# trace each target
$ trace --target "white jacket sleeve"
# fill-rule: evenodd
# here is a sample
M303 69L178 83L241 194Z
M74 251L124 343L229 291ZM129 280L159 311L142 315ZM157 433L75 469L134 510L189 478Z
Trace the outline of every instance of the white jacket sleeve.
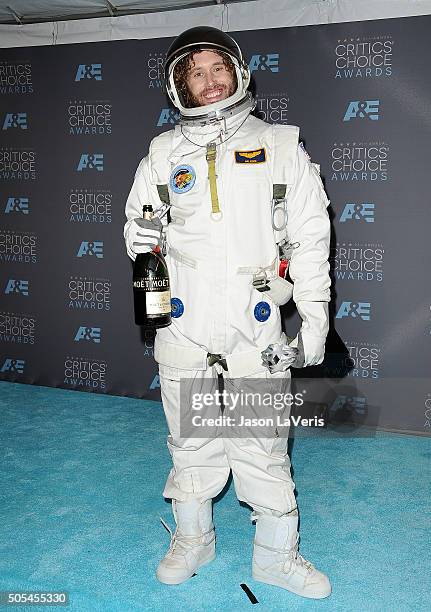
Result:
M316 365L323 361L325 341L329 326L328 305L330 298L329 254L330 240L330 222L327 208L329 201L324 191L317 167L312 163L300 145L297 152L294 184L288 196L288 218L287 231L290 242L299 244L293 251L289 267L289 273L294 283L293 297L302 320L301 333L304 345L305 361L304 365Z
M136 256L131 249L130 241L128 237L129 230L135 218L142 218L143 205L150 203L148 189L149 182L148 169L148 156L141 160L136 171L134 181L127 199L125 209L125 213L127 220L124 227L124 236L128 255L134 260Z
M137 255L133 250L132 245L134 234L132 226L134 219L142 218L144 205L152 205L154 211L161 203L158 196L157 187L151 183L149 173L150 154L141 160L136 171L134 181L127 199L125 209L125 213L127 220L124 227L124 236L128 255L133 261Z

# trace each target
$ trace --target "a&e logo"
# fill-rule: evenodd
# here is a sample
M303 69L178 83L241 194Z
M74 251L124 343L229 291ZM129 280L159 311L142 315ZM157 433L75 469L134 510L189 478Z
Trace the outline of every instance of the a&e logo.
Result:
M0 371L1 372L9 372L13 373L22 374L24 370L25 360L21 360L17 359L7 358L4 362Z
M98 258L103 258L103 241L82 241L77 254L77 257L90 256L95 256Z
M90 170L97 169L99 172L104 170L104 153L95 153L93 154L85 153L81 155L77 168L78 173L84 170Z
M24 296L29 296L29 280L21 280L9 279L6 285L5 294L15 293L16 294L20 294Z
M25 214L29 214L29 202L28 198L9 197L6 203L5 211L6 215L12 212L17 212Z
M362 220L368 222L374 222L374 211L375 207L374 203L346 203L344 208L340 216L339 222L343 223L349 220Z
M269 70L275 73L279 72L279 53L272 53L270 54L253 55L250 60L249 64L249 68L251 72L259 70Z
M160 388L160 378L158 374L153 378L153 379L149 387L150 390L154 390Z
M81 81L83 79L89 79L98 80L98 81L102 80L102 64L98 63L92 64L81 64L78 66L75 78L75 82Z
M344 122L349 121L355 118L363 118L367 117L372 120L379 120L379 110L380 100L366 100L364 101L352 101L349 103L343 119Z
M337 320L345 317L360 318L367 321L371 319L371 304L368 302L361 302L343 301L336 315Z
M157 127L160 127L166 124L176 124L180 117L180 114L176 110L169 108L163 108L160 113L159 118L157 123Z
M2 129L7 130L13 128L28 129L27 113L6 113Z
M96 343L101 343L101 327L90 327L80 326L74 338L74 342L78 342L82 340L89 341Z

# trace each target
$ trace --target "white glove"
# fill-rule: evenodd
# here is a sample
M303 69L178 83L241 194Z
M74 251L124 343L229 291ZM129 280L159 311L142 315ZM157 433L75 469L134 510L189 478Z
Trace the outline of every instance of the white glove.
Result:
M262 360L263 365L268 368L271 374L279 372L283 372L290 368L291 366L296 360L298 356L298 349L290 346L282 341L274 344L270 344L265 350L261 352Z
M303 322L301 327L300 334L303 345L304 362L302 366L297 367L305 367L322 363L325 352L325 342L329 327L328 302L297 301L296 305ZM291 346L299 346L298 337L291 342Z
M297 362L292 366L297 368L321 364L323 361L325 353L325 343L326 337L322 337L314 336L302 330L291 343L290 346L297 346L299 353Z
M132 260L136 260L136 254L150 252L156 246L161 244L161 237L162 223L158 217L153 217L153 219L149 220L141 218L135 218L130 224L125 235L127 253Z

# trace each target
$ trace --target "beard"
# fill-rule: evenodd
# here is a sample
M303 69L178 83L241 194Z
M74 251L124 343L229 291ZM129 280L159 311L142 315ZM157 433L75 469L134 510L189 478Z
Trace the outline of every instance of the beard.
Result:
M223 89L223 97L216 101L220 101L225 99L231 96L235 93L236 87L236 82L232 82L230 85L224 84L218 85L210 90L203 90L197 97L189 92L189 97L190 103L189 107L193 107L204 106L211 104L213 102L210 100L206 101L202 98L204 94L217 89Z

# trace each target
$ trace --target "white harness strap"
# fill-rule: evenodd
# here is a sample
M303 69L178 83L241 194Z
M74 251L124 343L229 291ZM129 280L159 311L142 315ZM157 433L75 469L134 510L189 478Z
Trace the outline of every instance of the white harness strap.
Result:
M241 266L237 268L237 273L244 275L254 275L260 273L268 272L272 272L276 270L277 259L274 259L271 264L265 267L251 266Z
M272 125L272 166L271 170L273 186L272 217L276 245L287 237L287 199L293 184L294 180L295 163L299 138L299 129L297 126L285 125Z
M187 346L179 345L162 340L158 335L156 335L154 347L154 358L157 363L182 370L206 370L209 366L209 354L199 346ZM239 378L255 374L261 374L267 370L262 363L261 352L267 347L255 347L250 349L233 353L225 356L229 377L234 378ZM283 332L279 341L286 342L286 337Z
M168 252L171 258L178 262L183 264L191 268L196 269L198 268L198 262L196 259L189 256L172 247L168 247Z

